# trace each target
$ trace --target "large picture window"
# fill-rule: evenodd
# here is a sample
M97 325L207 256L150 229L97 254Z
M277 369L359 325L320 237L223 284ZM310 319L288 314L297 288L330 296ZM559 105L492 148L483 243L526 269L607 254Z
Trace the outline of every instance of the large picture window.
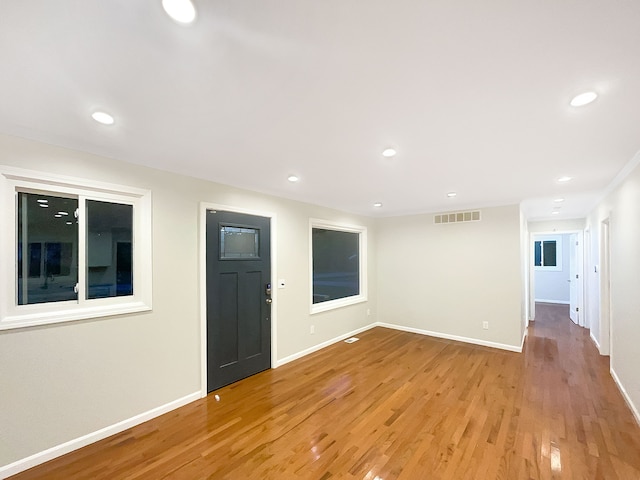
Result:
M364 274L366 266L366 228L338 225L320 221L311 221L311 260L312 281L311 312L315 313L359 302L366 300L366 275Z
M1 277L6 297L0 310L0 329L14 328L147 310L151 308L151 264L150 191L37 173L9 167L0 167L1 190L7 219L15 219L6 225L2 251L7 258L2 263Z

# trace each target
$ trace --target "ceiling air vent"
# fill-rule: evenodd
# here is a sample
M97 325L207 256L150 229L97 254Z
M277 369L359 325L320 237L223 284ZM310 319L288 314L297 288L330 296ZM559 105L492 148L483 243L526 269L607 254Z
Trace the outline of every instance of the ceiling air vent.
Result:
M476 222L481 220L481 211L479 210L472 211L454 212L438 214L434 215L434 223L437 224L462 223L463 222Z

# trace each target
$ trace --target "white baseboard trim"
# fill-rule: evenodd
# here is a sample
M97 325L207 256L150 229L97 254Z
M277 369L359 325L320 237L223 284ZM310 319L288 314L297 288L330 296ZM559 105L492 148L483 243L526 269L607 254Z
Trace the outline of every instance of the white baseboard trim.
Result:
M378 322L373 326L378 326L398 330L439 338L457 341L472 344L505 350L520 353L522 352L522 346L517 346L498 343L472 338L464 337L437 332L430 331L409 327L392 324Z
M593 342L597 348L599 353L601 353L600 346L599 342L597 340L593 334L593 333L590 329L590 337Z
M194 401L200 399L200 390L173 401L114 424L35 454L7 465L0 467L0 479L4 479L38 465L118 433L157 417Z
M535 299L535 302L543 303L558 304L566 305L570 305L570 301L555 300L545 299Z
M339 336L283 358L278 361L272 368L276 368L315 352L333 344L341 341L375 327L381 327L404 331L429 336L489 347L494 348L521 353L523 349L527 334L526 329L523 335L521 346L516 346L486 341L478 339L463 337L408 327L380 322L374 323Z
M341 341L373 328L377 324L371 324L352 331L321 343L296 353L283 358L279 360L274 368L281 366L315 352L333 344Z
M519 352L521 353L523 351L525 342L528 335L528 324L527 327L525 327L521 344Z
M637 423L640 427L640 413L638 409L634 404L621 382L619 378L613 369L614 368L610 368L610 372L613 378L615 383L622 395L631 411Z

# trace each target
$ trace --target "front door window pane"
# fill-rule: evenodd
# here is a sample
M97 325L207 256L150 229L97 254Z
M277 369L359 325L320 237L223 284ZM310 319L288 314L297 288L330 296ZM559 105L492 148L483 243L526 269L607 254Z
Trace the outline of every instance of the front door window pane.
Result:
M18 305L77 300L75 289L78 279L77 259L78 245L78 225L75 215L78 205L77 199L59 197L55 196L18 192L17 281L17 301Z
M132 205L90 200L86 200L87 222L87 299L133 295L132 249L133 211Z
M220 226L220 260L241 259L259 259L259 230L254 228L249 228L230 226Z

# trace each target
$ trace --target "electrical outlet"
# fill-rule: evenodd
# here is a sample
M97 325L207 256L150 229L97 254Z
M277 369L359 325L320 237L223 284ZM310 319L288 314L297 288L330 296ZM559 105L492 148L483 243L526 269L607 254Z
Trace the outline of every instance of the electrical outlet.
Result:
M371 310L369 309L366 310L366 315L369 316L371 315Z
M483 329L488 330L489 328L489 322L487 321L483 321L482 325Z
M316 326L312 325L310 327L310 334L315 334L315 327Z

